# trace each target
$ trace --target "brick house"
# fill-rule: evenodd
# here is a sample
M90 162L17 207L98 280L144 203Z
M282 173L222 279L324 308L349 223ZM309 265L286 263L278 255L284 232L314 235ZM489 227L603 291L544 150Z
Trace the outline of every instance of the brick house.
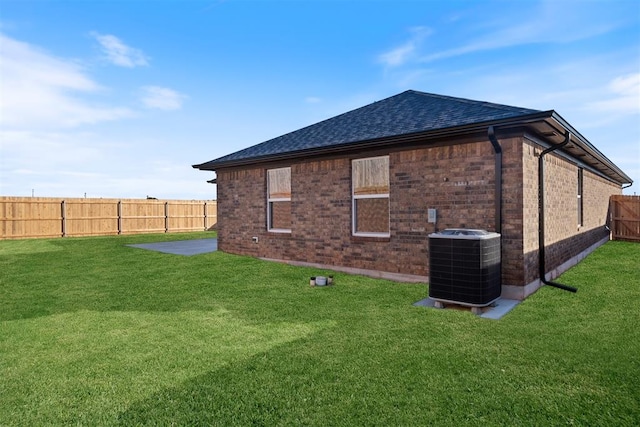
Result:
M502 293L504 297L523 299L610 238L606 227L609 195L620 194L622 186L633 181L554 111L541 111L424 93L410 90L228 155L193 167L216 172L219 250L232 253L406 281L428 281L428 234L447 228L477 228L502 233ZM429 222L428 209L436 209L436 222ZM539 211L539 198L545 208Z

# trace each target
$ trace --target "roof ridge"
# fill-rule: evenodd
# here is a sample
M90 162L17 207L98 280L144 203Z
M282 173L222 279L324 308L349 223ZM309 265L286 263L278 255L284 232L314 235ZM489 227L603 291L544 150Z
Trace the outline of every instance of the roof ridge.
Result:
M517 109L531 111L544 111L523 107L497 103L486 101L481 101L467 98L457 97L420 91L411 89L401 93L411 92L418 95L429 96L429 97L443 99L477 105L483 105L491 107L498 108L502 110L507 109Z

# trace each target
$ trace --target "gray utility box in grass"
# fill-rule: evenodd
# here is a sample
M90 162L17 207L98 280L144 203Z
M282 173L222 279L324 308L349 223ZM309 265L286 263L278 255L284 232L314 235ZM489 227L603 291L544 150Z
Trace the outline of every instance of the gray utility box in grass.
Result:
M483 307L489 305L501 296L501 249L500 234L484 230L470 229L446 229L429 235L429 297L436 301L453 303L476 307Z

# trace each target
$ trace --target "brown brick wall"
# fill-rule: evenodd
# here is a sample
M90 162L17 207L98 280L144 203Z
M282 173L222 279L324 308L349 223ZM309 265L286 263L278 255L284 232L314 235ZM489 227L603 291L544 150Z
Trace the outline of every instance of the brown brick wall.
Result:
M522 184L524 171L523 167L522 144L522 136L499 139L503 152L502 169L503 167L502 190L503 203L502 212L502 283L516 285L524 283L524 277L522 265L523 261L523 229L530 219L523 218L523 211L524 201Z
M273 165L242 171L218 171L219 216L225 219L219 221L220 249L228 252L270 258L293 260L416 275L428 275L428 234L435 231L434 224L427 223L427 208L437 208L438 229L453 227L480 228L494 230L494 158L492 146L486 139L462 145L451 145L390 153L390 238L376 238L352 236L351 223L351 159L311 160L292 164L291 234L266 232L266 205L265 170ZM258 244L251 242L254 236L258 237Z
M523 279L521 283L529 283L538 277L538 225L539 221L538 214L538 156L543 150L534 143L525 139L523 143L522 159L523 165L523 221Z
M615 195L622 194L620 187L586 169L584 171L584 188L583 201L584 207L583 228L590 229L595 227L599 227L607 223L608 217L609 201L610 195Z
M251 241L253 236L260 236L266 228L266 174L264 169L259 168L240 170L228 170L222 169L217 172L218 228L218 243L220 249L228 252L255 256L259 256L258 247L246 243Z
M594 244L608 236L608 232L605 228L610 196L621 193L620 186L605 179L587 169L583 169L583 225L578 227L578 205L577 201L578 171L579 166L575 163L552 153L544 156L545 168L545 218L546 270L551 271ZM524 244L524 261L525 283L529 283L539 278L538 267L538 197L537 179L538 157L543 148L527 140L523 147L523 158L525 174L524 185L524 215L525 221Z
M219 248L224 251L262 257L407 274L428 275L428 235L436 230L434 224L427 223L427 208L437 209L437 230L453 227L478 228L494 231L494 151L486 136L455 143L388 153L390 162L390 238L352 237L351 158L300 161L289 164L266 165L244 170L218 170ZM499 139L503 149L503 219L502 242L503 284L524 286L537 278L537 154L541 151L534 143L519 136ZM577 230L576 201L577 167L565 160L550 156L547 168L547 215L548 267L552 268L602 238L609 194L619 194L619 188L585 170L584 177L584 226ZM266 168L291 166L291 233L275 233L266 231ZM258 244L251 240L258 236Z
M390 158L391 204L391 235L390 250L402 255L393 261L404 272L415 274L428 275L427 257L428 235L436 230L433 224L427 223L427 208L437 208L437 230L455 227L468 228L494 229L494 154L490 143L486 140L464 144L412 150L392 154Z

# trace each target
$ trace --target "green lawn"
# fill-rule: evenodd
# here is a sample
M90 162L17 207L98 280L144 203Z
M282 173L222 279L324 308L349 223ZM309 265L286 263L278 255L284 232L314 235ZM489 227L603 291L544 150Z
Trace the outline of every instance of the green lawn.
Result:
M130 243L209 237L211 233L180 234L16 241L0 241L0 425L295 425L402 425L570 425L637 426L640 420L640 244L609 242L557 280L579 288L577 295L546 286L498 321L478 318L467 311L430 309L411 305L427 296L427 287L335 273L335 287L310 288L307 281L320 270L283 265L218 252L188 257L158 253L124 246Z

